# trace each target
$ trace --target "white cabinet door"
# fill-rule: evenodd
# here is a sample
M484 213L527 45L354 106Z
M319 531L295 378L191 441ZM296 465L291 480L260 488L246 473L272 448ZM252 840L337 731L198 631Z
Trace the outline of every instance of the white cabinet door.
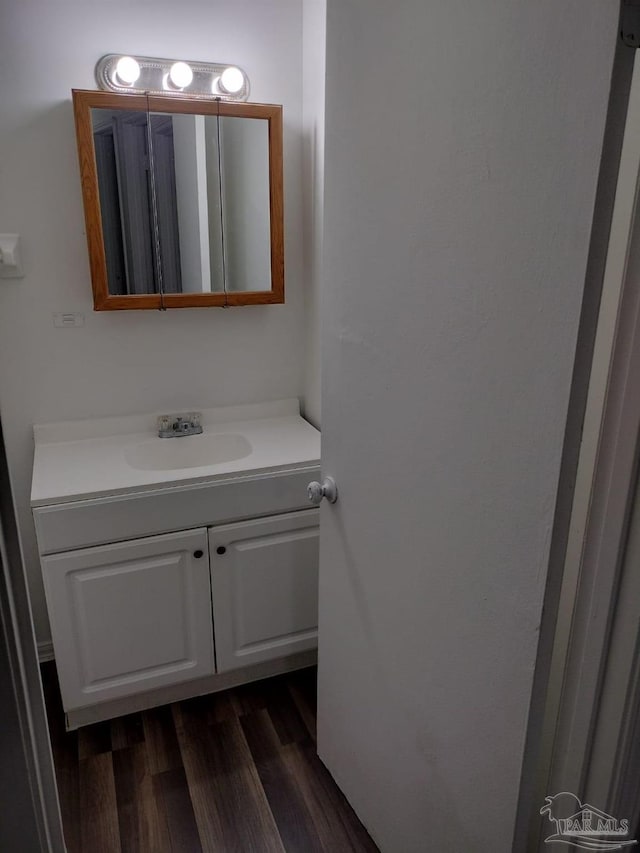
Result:
M217 671L223 672L260 662L279 658L317 647L318 542L319 534L317 509L212 528L209 532Z
M213 641L207 533L205 528L187 532L170 534L43 557L42 565L63 704L67 710L114 699L214 673Z

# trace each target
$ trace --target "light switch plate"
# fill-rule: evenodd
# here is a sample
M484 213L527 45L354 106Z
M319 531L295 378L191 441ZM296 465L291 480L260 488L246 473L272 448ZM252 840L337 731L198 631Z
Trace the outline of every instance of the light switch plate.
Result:
M68 312L64 313L53 313L54 326L59 328L70 327L79 327L84 325L84 314L73 312Z

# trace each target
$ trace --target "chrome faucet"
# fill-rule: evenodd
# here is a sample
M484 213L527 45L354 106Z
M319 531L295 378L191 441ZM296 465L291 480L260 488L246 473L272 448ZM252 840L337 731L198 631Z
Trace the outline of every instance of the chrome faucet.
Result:
M201 412L191 412L193 413L183 414L162 415L158 417L158 436L161 438L169 438L200 434L204 431L201 422Z

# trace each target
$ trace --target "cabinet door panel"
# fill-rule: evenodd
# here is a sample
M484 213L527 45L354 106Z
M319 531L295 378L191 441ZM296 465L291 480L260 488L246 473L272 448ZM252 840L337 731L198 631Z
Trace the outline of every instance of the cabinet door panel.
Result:
M44 557L42 564L64 708L77 708L214 673L207 538L206 530L201 529Z
M212 558L212 590L217 668L219 673L317 647L317 614L319 513L316 509L302 512L210 529L210 547Z

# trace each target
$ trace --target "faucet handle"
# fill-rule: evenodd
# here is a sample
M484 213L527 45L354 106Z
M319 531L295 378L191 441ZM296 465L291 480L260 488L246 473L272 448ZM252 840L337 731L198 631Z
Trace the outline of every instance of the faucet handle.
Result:
M158 432L158 436L162 438L175 437L182 435L194 435L202 433L201 418L202 416L200 412L193 412L184 414L160 415L157 420Z

